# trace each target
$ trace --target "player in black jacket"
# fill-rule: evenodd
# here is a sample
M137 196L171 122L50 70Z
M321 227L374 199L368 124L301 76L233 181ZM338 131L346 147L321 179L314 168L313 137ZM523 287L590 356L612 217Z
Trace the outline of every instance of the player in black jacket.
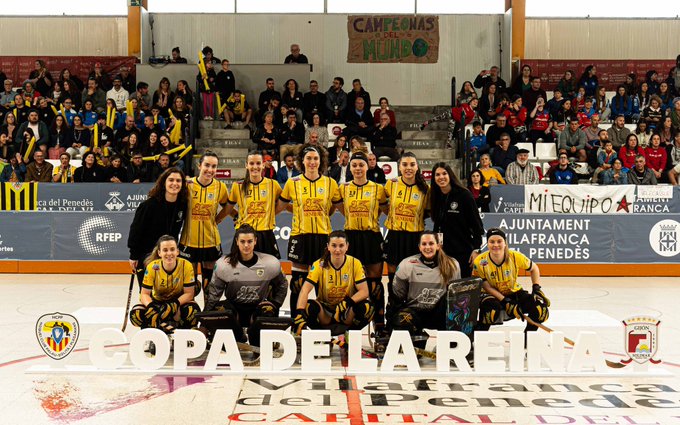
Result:
M141 203L135 212L135 216L131 225L127 244L130 251L129 262L132 269L137 275L141 290L144 273L143 262L153 249L156 241L163 235L170 235L178 239L185 215L188 199L188 191L185 183L185 174L177 168L172 167L162 173L149 193L148 199Z

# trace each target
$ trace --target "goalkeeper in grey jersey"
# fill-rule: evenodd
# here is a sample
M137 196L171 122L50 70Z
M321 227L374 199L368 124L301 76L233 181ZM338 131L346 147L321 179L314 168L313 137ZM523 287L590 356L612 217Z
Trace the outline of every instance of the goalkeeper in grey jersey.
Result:
M237 341L245 343L247 339L242 327L248 327L248 338L251 345L259 346L259 330L251 326L258 317L278 317L279 309L285 300L287 289L287 282L282 272L279 260L273 256L255 251L257 241L256 232L250 225L242 225L236 232L231 252L217 261L209 287L205 311L226 311L230 318L228 327L232 330ZM223 293L226 299L221 301Z

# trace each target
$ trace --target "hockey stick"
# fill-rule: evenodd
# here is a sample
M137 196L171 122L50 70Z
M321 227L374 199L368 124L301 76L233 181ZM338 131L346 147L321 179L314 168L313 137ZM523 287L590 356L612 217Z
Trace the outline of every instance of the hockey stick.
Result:
M134 271L131 273L128 293L127 302L125 310L124 319L123 324L121 330L123 332L125 332L128 321L128 317L131 301L134 284L134 280L136 275Z
M527 323L537 327L549 333L553 333L554 330L546 326L541 323L537 323L528 316L524 316L524 318L527 322ZM613 362L605 359L607 366L611 368L622 368L627 365L620 362ZM564 341L568 344L573 347L575 345L574 341L564 336Z

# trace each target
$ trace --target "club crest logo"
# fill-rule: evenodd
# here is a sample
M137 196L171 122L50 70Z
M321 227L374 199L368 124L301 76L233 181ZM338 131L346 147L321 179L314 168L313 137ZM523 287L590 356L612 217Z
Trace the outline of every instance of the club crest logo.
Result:
M55 312L43 315L38 320L36 324L36 335L39 343L44 352L50 357L56 360L60 360L66 357L74 348L77 342L80 332L79 324L74 316L67 314Z
M624 364L629 364L633 361L641 364L649 361L654 364L662 362L653 358L657 351L658 347L659 328L660 320L649 317L632 317L622 321L625 327L624 331L625 351L629 358L621 362Z
M256 270L256 274L258 277L262 277L264 274L264 269L258 269Z

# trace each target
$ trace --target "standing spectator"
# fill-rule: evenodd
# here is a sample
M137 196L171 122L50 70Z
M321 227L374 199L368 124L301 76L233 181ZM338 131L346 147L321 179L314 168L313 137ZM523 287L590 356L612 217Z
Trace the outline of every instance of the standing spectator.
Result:
M326 113L328 121L334 123L344 123L344 118L343 113L347 106L347 94L343 91L344 79L341 77L334 77L332 85L326 93L326 107L327 113Z
M474 87L483 89L483 93L485 89L488 90L489 85L494 84L499 94L505 92L507 86L505 81L498 75L499 67L494 65L487 70L482 70L479 74L475 79L474 83Z
M295 166L295 152L288 152L283 159L279 168L276 175L276 179L283 188L287 180L300 174L300 172Z
M235 77L233 73L229 68L230 64L229 60L223 59L221 63L221 70L217 73L216 80L216 88L221 98L225 100L229 98L235 90L236 84Z
M0 95L0 106L7 108L9 108L14 99L17 94L13 89L13 81L9 79L5 79L3 83L4 85L4 91Z
M309 123L313 122L313 115L318 114L320 118L320 124L325 126L326 120L325 116L326 112L326 95L318 90L320 86L316 80L310 80L310 91L304 94L303 99L304 122Z
M202 114L203 120L213 120L215 116L214 104L215 100L215 92L216 88L215 86L216 74L214 70L212 61L208 60L206 55L204 59L206 73L205 78L200 71L197 75L197 80L203 108Z
M517 160L508 165L505 174L505 179L508 185L521 185L538 184L540 180L538 172L535 166L529 163L529 151L526 149L519 149L517 152Z
M83 89L81 100L83 106L87 100L91 100L96 112L105 112L106 104L106 93L101 89L99 87L97 80L93 78L89 78L87 84L88 82L87 88Z
M566 70L563 76L560 80L557 86L556 90L559 90L561 94L568 98L572 98L575 96L577 89L577 84L573 70Z
M172 105L172 100L174 99L175 95L170 88L170 82L168 78L162 77L159 83L158 89L154 92L152 100L152 107L156 106L160 107L160 111L163 117L169 117L168 113L169 109Z
M304 54L300 53L300 48L298 44L291 44L290 49L290 54L284 59L284 64L308 64L308 58Z
M371 142L372 149L377 157L388 156L391 161L398 161L400 154L397 148L396 140L397 136L396 128L390 125L390 116L386 113L382 113L380 117L380 122L379 126L373 128L368 138L369 142Z
M586 136L583 130L580 129L578 120L570 119L568 128L560 134L558 141L558 149L566 151L568 158L575 158L579 161L583 162L587 160L585 149L586 143Z
M39 120L38 112L34 109L31 109L28 115L27 121L20 125L18 129L17 134L25 140L29 140L34 136L36 140L35 148L37 152L38 149L46 154L49 140L49 130L46 124Z
M547 173L551 184L578 184L578 178L575 172L570 165L569 161L569 157L566 151L562 150L559 154L558 159L558 164L551 167Z
M536 105L539 98L540 99L547 100L547 95L544 89L541 88L541 78L538 76L533 76L531 79L531 84L529 89L522 94L523 104L526 107L527 111L532 111Z
M56 183L73 183L76 167L71 165L70 162L71 157L68 153L64 152L59 156L60 163L61 164L53 168L52 177L52 181Z
M551 143L554 141L550 124L551 122L549 112L545 108L545 102L543 98L539 98L536 104L529 115L531 122L528 134L528 140L535 146L539 139L546 143Z
M500 97L497 92L498 88L496 84L491 82L485 86L482 91L482 95L479 101L479 114L484 123L489 123L496 118L497 114L496 111L500 102Z
M638 141L637 137L633 134L629 134L627 138L624 146L620 149L618 153L618 157L622 160L623 166L628 169L632 168L635 165L636 157L641 155L644 156L644 152L638 145Z
M82 80L77 76L72 74L68 68L63 68L60 74L59 82L61 82L63 87L63 82L69 81L73 87L73 90L79 92L84 88L84 84Z
M531 76L532 70L530 66L524 63L521 68L521 73L517 77L513 83L510 89L510 94L522 96L524 92L530 88L531 80Z
M213 50L210 46L206 46L202 49L202 53L204 57L204 61L207 65L208 62L212 63L213 65L217 65L221 62L219 58L215 57L214 54Z
M274 79L270 77L266 79L266 89L259 94L258 105L258 109L262 116L263 111L268 110L269 105L271 100L275 97L281 100L281 94L275 90L275 83Z
M650 70L646 73L646 77L645 80L648 85L649 89L649 94L651 95L658 94L660 85L658 79L658 75L656 71L654 70Z
M9 163L5 165L0 174L0 183L11 182L24 182L26 173L26 167L23 161L21 154L17 152L9 158ZM0 139L2 136L0 133Z
M51 163L45 161L45 153L40 150L36 150L33 155L33 160L26 168L26 172L25 181L30 182L48 183L52 181L52 177L53 167Z
M282 104L287 105L287 109L296 113L298 122L302 124L303 116L303 105L304 107L303 97L302 93L299 91L299 87L297 81L293 79L290 79L286 81L282 95L282 99L281 100Z
M625 117L622 115L617 115L612 126L608 130L609 138L612 142L613 147L618 151L625 143L627 138L630 134L630 130L625 127Z
M629 73L626 77L624 85L625 89L626 87L626 91L631 97L635 97L637 93L637 75L634 73Z
M637 155L635 158L635 166L628 171L627 176L629 184L640 185L658 185L657 179L654 172L650 169L646 167L646 161L644 155Z
M97 86L103 91L107 91L111 88L111 84L110 79L107 73L103 70L101 62L96 62L93 70L89 74L88 79L93 79L97 82Z
M28 80L33 84L37 91L45 95L46 95L50 92L53 85L53 79L43 60L39 59L35 61L35 69L29 74Z
M599 85L598 80L596 73L596 67L593 65L588 65L585 69L579 80L578 85L579 87L583 87L585 90L585 97L594 97L596 89Z
M644 154L647 166L654 174L658 182L659 181L665 181L665 169L667 162L667 153L665 148L661 147L661 138L657 133L651 136L651 145L644 149Z
M468 103L474 98L479 98L471 82L469 81L465 81L456 97L456 105L459 106L464 103Z
M186 58L181 57L180 47L174 47L171 52L171 56L170 63L179 64L186 64L188 63Z
M619 158L615 158L612 162L611 167L603 172L600 184L605 185L619 185L628 184L627 171L623 168L623 164Z

